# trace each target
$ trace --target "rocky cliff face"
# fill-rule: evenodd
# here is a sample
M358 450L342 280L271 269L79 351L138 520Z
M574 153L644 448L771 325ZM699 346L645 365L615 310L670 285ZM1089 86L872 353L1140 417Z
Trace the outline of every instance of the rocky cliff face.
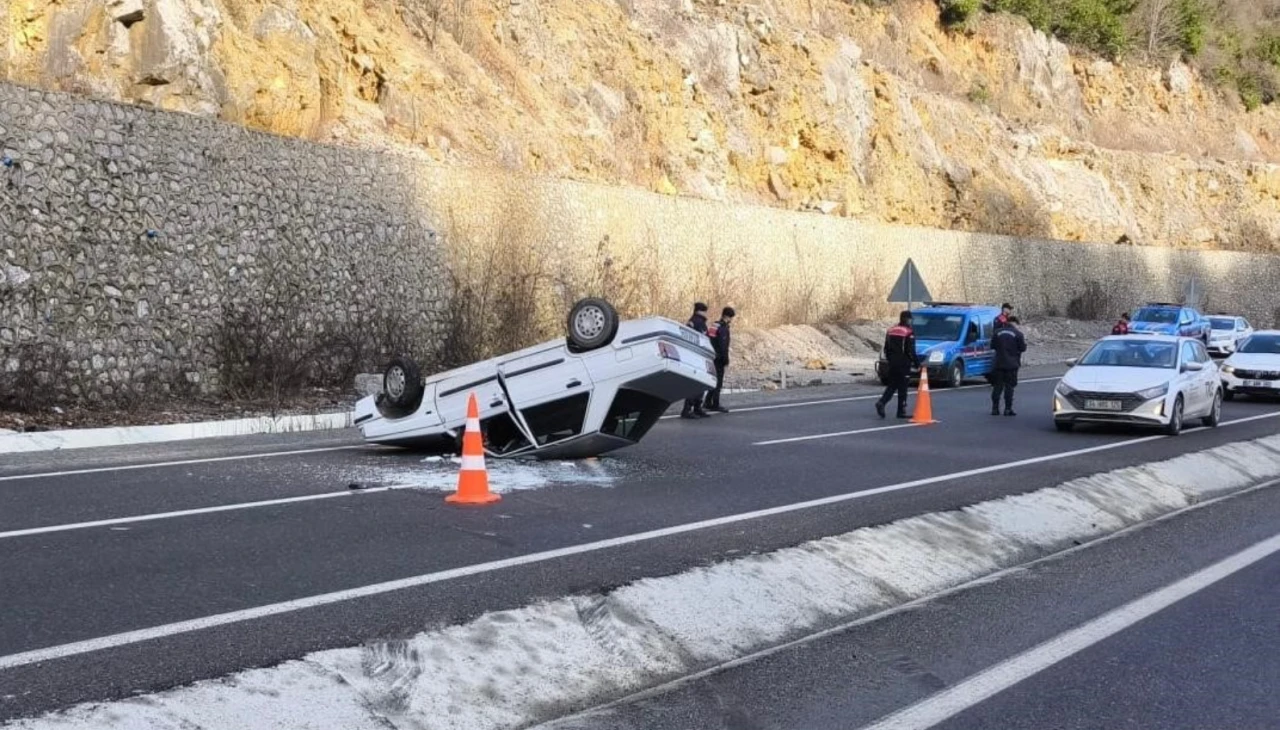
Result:
M1013 18L988 15L966 34L942 31L934 4L925 0L870 5L844 0L605 0L5 0L8 17L0 26L0 75L12 81L211 116L283 134L371 146L415 145L444 161L488 165L730 201L754 202L892 222L1058 238L1271 251L1280 247L1280 114L1272 107L1249 113L1178 63L1162 68L1112 64L1078 55ZM6 138L0 118L0 146L22 144Z

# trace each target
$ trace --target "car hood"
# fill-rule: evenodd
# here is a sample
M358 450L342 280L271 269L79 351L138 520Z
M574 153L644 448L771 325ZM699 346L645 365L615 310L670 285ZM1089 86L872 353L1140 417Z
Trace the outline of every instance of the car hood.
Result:
M1089 391L1113 393L1130 393L1160 386L1172 381L1177 371L1169 369L1100 366L1075 367L1063 377L1062 382L1072 389Z
M1237 353L1226 360L1224 364L1239 368L1258 370L1280 371L1280 355L1261 353Z
M916 347L918 355L924 356L935 350L945 351L956 343L949 341L923 340L917 340Z

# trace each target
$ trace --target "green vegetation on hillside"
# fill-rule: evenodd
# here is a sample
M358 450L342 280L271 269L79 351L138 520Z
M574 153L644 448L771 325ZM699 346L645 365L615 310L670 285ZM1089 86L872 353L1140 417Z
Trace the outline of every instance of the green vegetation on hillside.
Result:
M1197 65L1205 74L1236 90L1247 108L1253 109L1280 99L1280 0L939 0L943 22L952 27L966 23L979 11L1012 13L1026 18L1032 26L1067 42L1115 59L1127 54L1138 54L1156 62L1179 56Z

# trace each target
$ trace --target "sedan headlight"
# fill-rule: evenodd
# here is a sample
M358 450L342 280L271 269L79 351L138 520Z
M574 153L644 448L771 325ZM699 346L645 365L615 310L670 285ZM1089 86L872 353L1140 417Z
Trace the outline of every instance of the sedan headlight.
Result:
M1229 374L1234 374L1236 370L1234 366L1224 363L1221 367L1222 372Z
M1169 388L1168 384L1151 388L1146 390L1140 391L1137 394L1140 398L1147 401L1156 399L1167 395Z
M930 363L941 363L944 359L944 353L941 351L935 351L929 354L928 361Z
M1065 383L1059 383L1054 392L1063 397L1067 397L1074 393L1075 389L1070 387Z

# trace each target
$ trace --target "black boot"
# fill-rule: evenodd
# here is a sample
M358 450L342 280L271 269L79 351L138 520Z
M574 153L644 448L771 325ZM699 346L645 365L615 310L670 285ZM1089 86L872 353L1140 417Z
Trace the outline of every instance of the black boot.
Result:
M991 410L991 416L1000 416L1000 410L998 404L993 403Z
M1013 409L1011 405L1007 405L1004 412L1004 416L1013 417L1017 415Z
M905 408L900 408L897 413L896 416L897 419L906 419L910 418L909 414L906 412Z
M875 404L875 409L878 415L881 419L885 419L886 415L885 403L878 401Z

